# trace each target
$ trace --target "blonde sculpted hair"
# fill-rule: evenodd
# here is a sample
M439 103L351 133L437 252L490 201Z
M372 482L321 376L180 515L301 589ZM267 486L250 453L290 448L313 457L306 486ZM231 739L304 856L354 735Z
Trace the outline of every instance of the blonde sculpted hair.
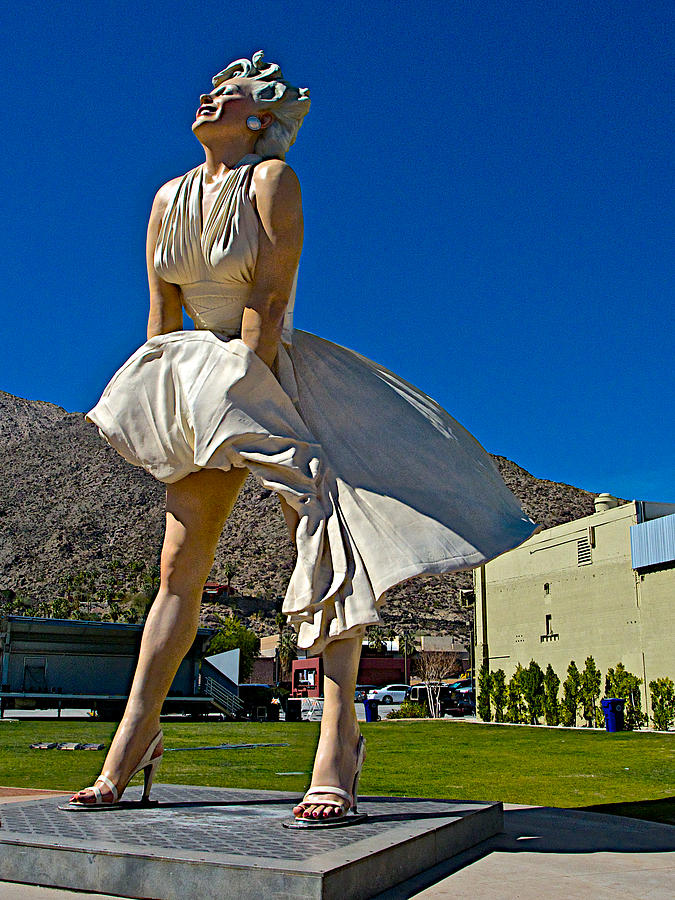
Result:
M253 54L251 60L244 58L233 61L223 70L213 77L212 82L216 88L222 83L233 78L247 78L260 83L254 85L252 95L254 100L274 114L274 121L262 132L255 145L256 154L268 158L278 158L283 160L288 149L294 143L301 124L310 106L309 88L296 88L284 80L280 67L273 63L267 64L263 62L263 50Z

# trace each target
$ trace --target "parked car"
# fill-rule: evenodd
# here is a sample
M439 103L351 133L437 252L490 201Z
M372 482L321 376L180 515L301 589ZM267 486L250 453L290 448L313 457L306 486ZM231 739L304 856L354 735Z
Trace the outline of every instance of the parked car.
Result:
M456 690L465 688L476 689L472 679L468 677L459 680L450 684L449 686L451 690Z
M421 704L425 703L429 709L430 705L428 699L428 689L426 684L417 684L410 687L406 699L412 702ZM441 716L445 715L452 700L452 688L450 685L440 684L439 698L440 712Z
M390 684L383 687L369 691L367 695L367 699L372 700L377 700L383 704L401 703L405 700L409 689L408 685L402 684Z
M355 702L364 702L367 697L369 691L377 690L377 686L373 685L365 685L357 684L355 692Z
M475 693L471 687L464 687L452 691L449 701L444 708L444 712L454 717L458 717L466 715L474 715L476 711L475 697Z
M469 681L465 680L453 683L440 685L439 696L440 712L441 716L448 715L456 717L475 714L475 692ZM426 703L429 708L427 684L420 683L410 687L406 699L416 703Z

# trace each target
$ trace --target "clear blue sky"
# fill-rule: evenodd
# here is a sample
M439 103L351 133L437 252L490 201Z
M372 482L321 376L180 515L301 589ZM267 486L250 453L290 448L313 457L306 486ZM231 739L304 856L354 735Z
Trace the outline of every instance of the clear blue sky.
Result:
M288 157L303 185L306 231L295 325L365 353L425 389L495 453L506 455L536 475L623 497L675 501L673 402L673 259L672 76L672 2L428 2L321 2L90 2L4 4L0 19L2 74L1 244L5 333L0 389L82 411L93 405L111 374L145 338L144 232L152 196L161 183L203 161L190 128L198 96L227 62L262 48L292 82L312 89L312 108Z

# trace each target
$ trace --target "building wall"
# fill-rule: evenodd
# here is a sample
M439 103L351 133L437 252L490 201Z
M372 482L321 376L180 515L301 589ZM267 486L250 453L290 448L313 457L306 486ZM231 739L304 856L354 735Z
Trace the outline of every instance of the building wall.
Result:
M112 623L92 623L83 621L46 619L30 617L7 616L0 623L1 660L0 665L2 690L17 692L119 696L128 694L136 664L143 626ZM190 696L195 694L199 660L207 639L213 633L200 628L196 639L180 665L170 689L170 696Z
M291 696L299 696L318 697L322 696L322 662L320 657L309 658L293 660L291 666Z
M411 666L410 658L406 662L403 657L374 657L362 656L359 665L357 684L370 684L378 686L383 686L390 683L398 683L406 680L406 673L409 679Z
M674 601L675 569L669 568L640 574L632 569L630 550L630 526L637 522L636 503L629 503L538 533L521 546L475 571L476 616L476 662L479 667L487 655L491 670L502 668L509 678L518 663L526 667L533 658L544 668L549 662L563 681L571 659L582 669L586 657L592 655L603 675L619 661L647 683L660 675L675 678L675 605Z
M253 660L251 675L240 683L261 684L267 684L272 685L275 681L275 658L260 657Z
M637 575L636 586L641 619L641 630L645 664L646 684L657 678L666 676L675 681L675 568L670 567L646 572Z
M360 661L357 679L357 683L381 686L391 683L398 683L406 680L404 675L406 663L404 659L399 657L373 657L363 656ZM292 696L298 696L319 697L323 696L323 673L320 657L294 660L292 664ZM409 659L407 665L409 677L411 664Z
M279 644L279 634L273 634L271 635L265 635L260 638L260 656L264 658L274 658Z

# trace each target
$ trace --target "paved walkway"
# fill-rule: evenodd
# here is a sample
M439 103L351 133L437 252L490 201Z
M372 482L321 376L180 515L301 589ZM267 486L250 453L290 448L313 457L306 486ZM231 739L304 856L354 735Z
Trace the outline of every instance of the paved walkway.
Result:
M578 900L671 900L675 894L675 827L620 817L562 809L506 805L504 833L391 890L379 895L378 900L451 900ZM88 898L120 900L111 896L0 882L0 896L5 900L82 900ZM4 796L0 802L11 802L10 796Z
M556 900L671 900L675 894L675 827L621 817L554 808L505 805L505 833L487 841L395 889L380 895L378 900L402 900L407 897L428 900Z

